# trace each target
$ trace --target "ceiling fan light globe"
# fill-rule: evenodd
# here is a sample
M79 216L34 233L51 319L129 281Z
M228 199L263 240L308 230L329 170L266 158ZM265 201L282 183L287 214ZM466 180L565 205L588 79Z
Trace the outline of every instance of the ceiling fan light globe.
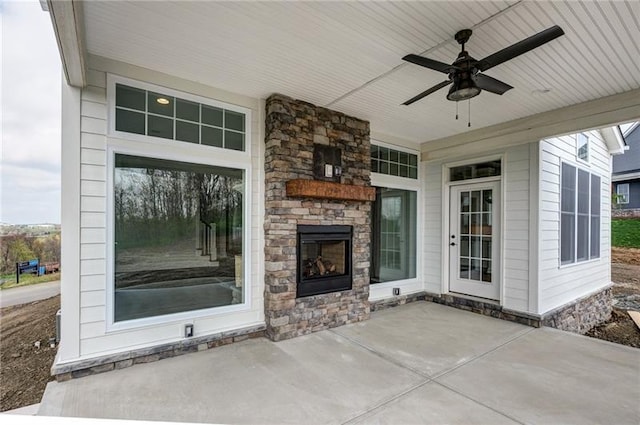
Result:
M462 79L455 81L448 93L447 99L451 101L460 101L469 99L474 97L478 95L481 91L470 78Z

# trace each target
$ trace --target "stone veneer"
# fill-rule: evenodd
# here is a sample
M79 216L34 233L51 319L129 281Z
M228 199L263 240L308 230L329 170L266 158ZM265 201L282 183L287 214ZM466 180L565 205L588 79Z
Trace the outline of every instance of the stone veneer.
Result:
M549 312L544 315L542 322L544 326L551 327L580 334L585 334L594 327L604 322L610 318L613 307L612 288L610 286L600 291L583 297Z
M265 147L265 291L264 295L266 328L266 335L271 339L277 341L325 329L368 319L370 314L369 297L370 233L370 217L371 203L367 201L342 201L326 199L286 197L286 181L297 179L313 179L313 144L322 144L342 149L342 184L370 187L370 154L369 123L337 112L275 93L266 100ZM296 298L296 237L297 225L353 225L352 262L353 285L351 290L300 298Z

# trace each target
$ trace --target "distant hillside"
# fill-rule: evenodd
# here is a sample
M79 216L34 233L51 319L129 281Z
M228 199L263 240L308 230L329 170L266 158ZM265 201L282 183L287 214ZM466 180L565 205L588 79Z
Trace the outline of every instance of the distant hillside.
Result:
M59 233L61 228L59 224L44 223L38 224L14 224L0 223L0 235L6 235L25 234L29 236L38 236Z

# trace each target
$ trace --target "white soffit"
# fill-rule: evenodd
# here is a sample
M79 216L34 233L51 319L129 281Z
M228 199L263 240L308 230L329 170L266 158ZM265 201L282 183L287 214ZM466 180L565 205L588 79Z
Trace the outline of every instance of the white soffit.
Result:
M640 1L559 2L478 1L472 2L131 2L89 1L84 4L87 48L89 53L133 64L256 98L263 98L277 92L369 120L373 131L420 143L640 88ZM410 106L401 103L446 78L443 74L403 62L400 58L409 53L421 54L451 64L460 48L452 36L460 29L473 28L474 33L466 47L473 57L480 59L555 24L560 25L567 34L544 46L487 71L487 75L503 80L516 88L501 96L485 92L471 100L471 128L467 127L467 102L460 102L459 121L455 120L455 103L446 100L446 88ZM534 94L543 89L551 89L548 94Z

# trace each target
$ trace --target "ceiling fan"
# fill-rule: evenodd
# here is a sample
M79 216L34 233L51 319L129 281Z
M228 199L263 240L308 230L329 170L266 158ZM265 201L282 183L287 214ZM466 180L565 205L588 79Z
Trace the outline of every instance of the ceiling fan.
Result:
M564 34L564 32L558 25L551 27L488 56L480 60L476 60L465 51L465 45L472 34L472 29L465 29L455 33L455 39L461 46L461 51L455 61L451 65L414 54L406 55L403 60L437 71L448 74L448 79L428 89L403 103L403 105L409 105L451 84L447 99L451 101L459 101L469 99L478 95L483 90L501 95L514 87L481 73L487 70L543 45Z

